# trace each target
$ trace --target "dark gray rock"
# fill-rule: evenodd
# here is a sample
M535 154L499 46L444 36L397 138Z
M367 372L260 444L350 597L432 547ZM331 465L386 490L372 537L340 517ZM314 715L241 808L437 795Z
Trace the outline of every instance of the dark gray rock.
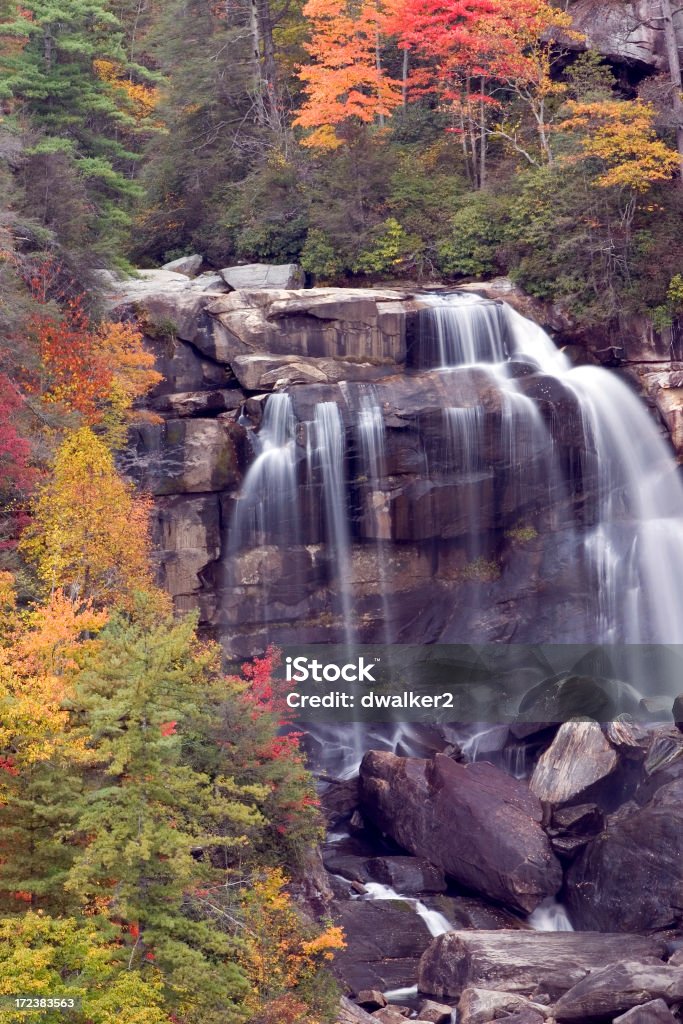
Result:
M420 956L431 942L431 937L423 921L418 917L410 904L392 900L354 900L349 902L336 904L332 910L333 921L344 929L347 941L346 948L336 954L333 966L335 972L352 993L370 989L385 991L395 988L409 987L415 983Z
M367 860L366 866L370 877L375 881L389 886L402 895L406 896L445 892L448 886L443 870L420 857L385 856Z
M613 1024L675 1024L676 1019L663 999L657 999L647 1003L643 1004L632 1009L614 1019Z
M628 959L593 971L584 979L569 990L558 1000L554 1008L554 1015L559 1022L607 1021L637 1006L659 999L670 1005L683 1000L683 968L667 966L654 960L645 962Z
M404 848L437 864L459 883L515 909L530 912L545 898L556 893L561 883L561 870L540 824L542 808L526 786L485 762L463 766L440 754L430 761L411 758L401 759L390 753L373 751L365 755L361 767L361 800L365 815Z
M683 778L660 788L645 807L629 806L608 819L606 830L586 847L568 871L566 881L566 901L575 926L582 929L627 932L658 930L679 926L683 921Z

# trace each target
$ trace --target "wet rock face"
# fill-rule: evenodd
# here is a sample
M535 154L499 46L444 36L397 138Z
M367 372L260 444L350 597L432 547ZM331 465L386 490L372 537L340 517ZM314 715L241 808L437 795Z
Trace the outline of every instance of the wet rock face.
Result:
M391 753L369 752L361 765L361 804L365 813L376 826L413 854L427 857L459 884L522 912L530 912L545 898L555 894L562 883L560 866L540 825L542 807L525 786L487 763L461 765L439 754L431 762L412 758L398 758Z
M327 642L343 635L343 605L320 469L308 466L317 443L310 426L318 403L334 403L343 425L343 458L338 460L348 509L349 555L346 578L359 642L469 642L532 642L541 638L586 639L586 595L596 583L583 575L578 527L589 526L595 517L596 472L575 393L527 359L507 364L517 403L513 409L492 372L480 365L447 370L419 369L425 318L419 299L401 290L270 287L233 290L215 273L193 278L163 269L112 285L111 305L121 314L138 313L164 379L149 396L149 408L164 420L139 427L122 467L156 497L216 494L220 510L220 548L175 548L176 533L157 526L163 580L182 609L193 606L235 658L257 653L270 643ZM265 536L241 547L234 543L243 482L258 453L264 410L271 395L288 393L295 419L293 456L299 501L283 500L282 542ZM359 425L363 400L374 394L386 448L376 474L370 473ZM548 323L548 317L526 307L515 286L472 286L492 300L487 309L505 335L504 301ZM550 318L559 330L567 326L559 314ZM659 388L667 402L676 389ZM677 411L666 406L675 431Z
M350 938L346 948L335 956L335 969L354 994L362 990L373 989L385 991L400 987L406 977L416 976L419 958L431 942L429 931L410 905L399 900L368 902L358 900L338 904L332 908L332 917Z

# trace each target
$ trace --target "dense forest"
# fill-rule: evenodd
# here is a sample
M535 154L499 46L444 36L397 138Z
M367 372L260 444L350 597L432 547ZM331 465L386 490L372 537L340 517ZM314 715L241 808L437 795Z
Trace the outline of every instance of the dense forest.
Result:
M299 915L291 886L321 828L313 788L294 734L283 734L282 697L272 683L274 652L225 677L217 647L197 634L195 619L174 620L168 599L153 583L148 504L120 472L117 458L145 395L159 379L137 323L109 320L98 286L101 269L124 274L197 252L214 268L241 262L300 263L312 283L445 282L507 274L531 295L557 303L588 329L638 313L664 328L682 312L683 115L677 42L668 0L651 13L662 24L666 56L658 73L615 66L585 46L564 5L535 0L250 0L0 0L0 993L82 996L81 1022L299 1022L330 1020L337 996L324 967L344 937ZM19 1019L4 1006L0 1020Z

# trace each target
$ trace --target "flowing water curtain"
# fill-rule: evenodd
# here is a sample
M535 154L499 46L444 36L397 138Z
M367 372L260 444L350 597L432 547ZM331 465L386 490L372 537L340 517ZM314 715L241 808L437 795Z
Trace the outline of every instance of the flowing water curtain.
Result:
M355 639L356 633L352 596L352 568L348 492L346 474L346 435L344 423L337 404L333 402L323 402L316 404L313 423L309 425L307 446L308 480L321 480L324 518L324 534L327 547L332 590L337 600L336 614L340 617L340 638L350 644Z
M297 463L296 424L290 395L283 393L270 395L266 403L260 429L250 434L255 456L248 470L235 503L229 530L225 571L226 589L234 608L250 608L255 619L260 622L264 632L264 650L269 640L269 622L279 617L279 582L286 578L290 587L296 587L295 569L284 571L285 559L291 559L291 552L301 546L302 538ZM259 584L257 595L253 596L255 581Z

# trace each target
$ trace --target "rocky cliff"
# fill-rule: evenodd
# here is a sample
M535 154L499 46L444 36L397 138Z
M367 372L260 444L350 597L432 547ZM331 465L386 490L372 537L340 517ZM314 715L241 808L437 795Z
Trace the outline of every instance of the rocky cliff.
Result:
M258 436L268 395L288 393L293 417L293 472L299 483L311 468L310 426L320 406L337 406L344 436L344 472L348 485L348 589L353 591L357 638L367 642L391 639L417 643L473 637L498 641L581 636L585 625L584 581L567 568L576 558L576 520L589 521L596 482L575 394L520 359L508 365L517 393L536 410L526 427L519 422L513 446L500 443L502 423L516 417L488 376L475 366L461 366L444 373L420 365L420 346L437 343L425 335L421 296L395 289L229 289L216 274L192 279L167 271L152 271L117 287L112 302L121 316L138 316L164 378L148 402L160 421L138 427L124 462L131 473L156 499L156 537L161 581L182 611L199 607L202 621L222 638L228 651L239 657L262 649L266 642L323 642L340 637L343 598L330 561L340 553L323 521L324 487L313 475L296 510L284 494L272 495L285 543L236 544L236 516L246 522L243 484L258 454ZM622 341L621 362L650 390L678 445L682 445L680 367L666 358L668 341L637 325ZM553 328L579 361L597 361L603 353L586 347L559 312L534 303L505 282L469 286L483 296L508 303ZM369 479L358 428L365 397L370 391L380 412L384 451L380 479ZM563 465L562 482L548 469L548 444ZM466 432L476 414L477 452L467 451ZM450 428L444 425L444 408L455 407ZM523 486L517 472L522 458L526 467Z

